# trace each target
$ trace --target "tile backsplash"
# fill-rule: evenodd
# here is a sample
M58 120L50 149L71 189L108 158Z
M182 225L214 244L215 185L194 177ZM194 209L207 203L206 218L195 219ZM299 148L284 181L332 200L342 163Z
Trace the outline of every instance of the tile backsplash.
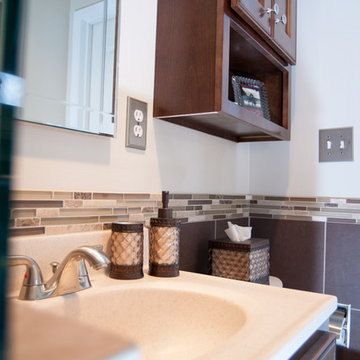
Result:
M25 235L36 235L43 234L50 235L54 234L104 230L109 229L112 222L119 221L144 221L156 214L156 210L161 202L161 194L122 193L78 192L44 191L31 191L21 190L12 192L10 203L11 210L10 221L10 236Z
M112 222L121 221L144 221L157 216L157 210L161 205L161 193L115 193L95 192L49 191L14 190L10 197L11 217L9 227L11 236L28 235L72 233L76 232L106 230L110 228ZM176 194L170 194L169 205L173 210L174 217L181 218L183 222L193 222L251 217L329 222L360 223L360 199L346 198L316 197L291 197L248 195L192 194Z
M11 215L9 227L11 236L30 235L38 235L42 234L51 235L55 234L105 230L110 228L112 222L123 221L145 221L157 216L157 209L162 206L160 193L117 193L44 191L16 190L12 191L10 203ZM249 201L245 195L207 195L185 194L171 194L169 205L173 210L174 217L181 218L183 222L190 222L245 217L249 216Z

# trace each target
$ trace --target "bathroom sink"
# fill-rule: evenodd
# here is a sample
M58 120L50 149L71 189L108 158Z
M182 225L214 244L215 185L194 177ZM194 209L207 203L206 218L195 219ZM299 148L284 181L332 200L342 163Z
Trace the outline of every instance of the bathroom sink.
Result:
M146 275L143 279L133 280L115 280L100 274L93 276L92 288L72 294L36 301L28 301L12 300L13 305L47 314L71 320L98 330L123 337L136 344L145 360L158 359L187 360L196 359L217 360L240 359L244 360L287 359L324 323L336 308L337 304L336 298L332 296L280 288L185 272L180 272L180 276L175 278L159 278ZM44 337L34 342L46 341Z
M96 327L100 329L123 335L138 345L144 359L193 359L212 350L239 331L246 321L245 313L240 306L210 294L172 289L164 289L157 286L147 287L139 281L132 284L121 282L124 286L109 287L101 292L95 291L86 291L57 298L30 303L30 306L38 307L58 315L62 315ZM92 290L96 290L96 283L94 282Z
M214 296L191 292L153 288L138 287L131 289L122 289L110 290L96 294L87 293L68 295L58 299L63 301L50 301L46 304L33 304L48 310L58 315L63 315L97 327L123 335L136 343L142 351L145 359L185 359L187 354L193 354L192 359L211 350L236 333L243 325L245 321L245 315L241 308L229 302Z

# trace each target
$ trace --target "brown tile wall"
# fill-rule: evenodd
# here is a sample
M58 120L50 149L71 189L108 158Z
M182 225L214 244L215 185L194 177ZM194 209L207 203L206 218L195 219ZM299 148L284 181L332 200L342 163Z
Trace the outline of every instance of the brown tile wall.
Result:
M340 303L352 304L351 339L350 350L344 349L338 349L337 358L347 360L356 359L360 359L360 259L360 225L356 224L342 224L328 223L326 229L326 257L325 292L331 294L336 295Z
M250 224L253 228L253 237L270 238L270 270L271 274L280 278L286 287L336 295L339 302L352 305L351 319L351 338L350 349L337 348L337 359L344 360L360 359L360 229L360 223L345 223L332 221L302 221L283 219L257 217L253 215L250 218Z
M227 228L227 220L220 219L222 220L202 221L203 222L184 223L181 225L180 236L180 269L204 274L208 274L208 242L211 240L226 237L224 230ZM232 223L242 226L248 226L248 218L240 218L236 219L231 219Z
M337 349L337 360L360 360L360 311L353 310L351 313L351 336L350 349L339 347Z
M255 218L251 218L250 223L252 227L252 233L254 237L262 238L266 238L270 240L270 269L271 275L279 277L282 280L284 287L323 293L324 244L324 238L325 228L324 223L320 222L289 220Z
M326 242L326 267L325 292L338 296L339 301L345 303L351 303L354 308L360 309L360 226L351 224L327 224L326 233L327 231Z

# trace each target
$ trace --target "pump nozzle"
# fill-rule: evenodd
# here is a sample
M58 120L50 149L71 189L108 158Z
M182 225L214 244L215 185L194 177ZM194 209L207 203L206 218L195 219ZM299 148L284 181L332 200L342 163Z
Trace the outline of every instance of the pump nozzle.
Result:
M169 191L162 191L162 204L163 208L159 208L158 211L158 217L161 218L172 218L172 209L170 209L168 208L169 200Z

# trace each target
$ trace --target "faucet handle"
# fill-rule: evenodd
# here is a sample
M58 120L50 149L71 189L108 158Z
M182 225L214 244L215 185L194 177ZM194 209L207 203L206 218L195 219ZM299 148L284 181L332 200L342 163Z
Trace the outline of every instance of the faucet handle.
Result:
M17 297L21 300L33 300L40 299L46 297L45 286L43 280L41 271L38 265L35 260L27 256L17 255L7 257L9 267L10 266L25 265L26 269L23 284L20 290L19 297Z
M59 262L55 261L54 261L50 263L50 265L52 269L52 272L54 275L59 265Z
M7 256L8 266L24 265L26 266L26 270L23 283L24 286L33 286L42 285L43 283L42 274L40 269L38 265L35 260L27 256L17 255Z

